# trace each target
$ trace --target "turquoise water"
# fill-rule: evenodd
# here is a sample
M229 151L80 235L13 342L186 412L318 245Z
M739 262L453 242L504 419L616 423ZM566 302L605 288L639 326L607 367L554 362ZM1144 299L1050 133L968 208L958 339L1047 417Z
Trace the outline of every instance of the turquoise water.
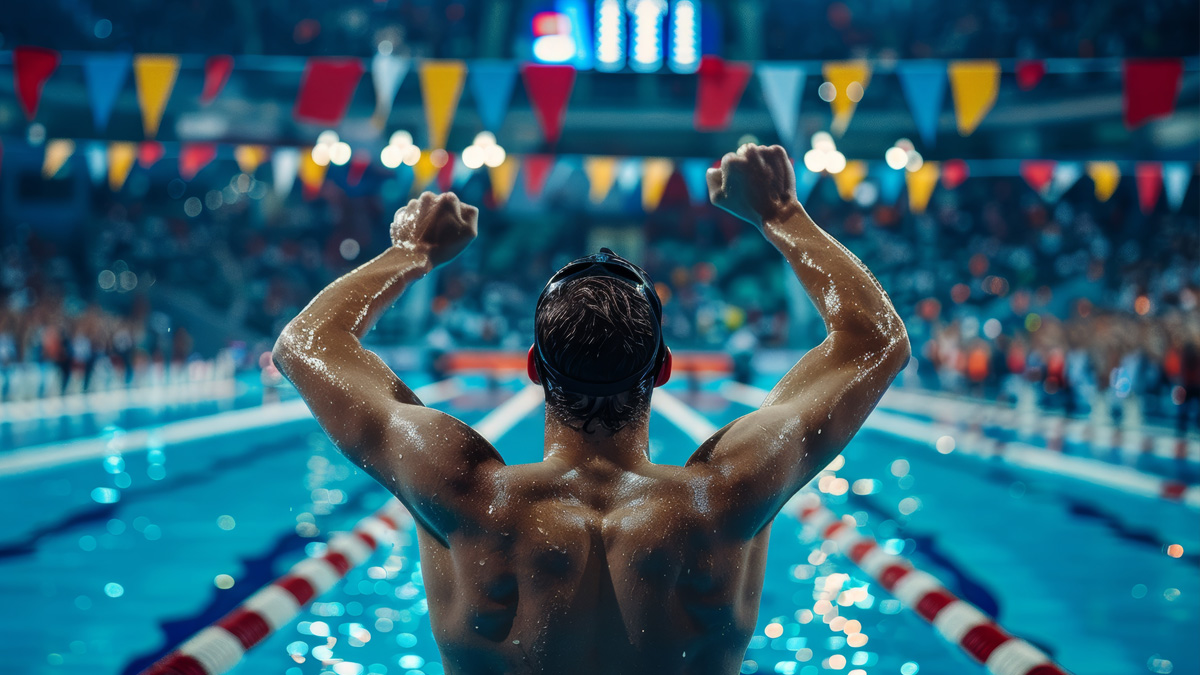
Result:
M313 422L307 420L212 441L198 440L107 461L98 459L20 476L0 477L0 596L8 600L0 631L6 638L6 673L99 674L135 672L152 658L217 618L321 544L328 532L348 528L388 498L373 482L339 456ZM1134 497L1060 477L1021 471L967 456L945 455L878 432L863 432L848 446L842 478L877 480L872 494L825 497L834 511L852 515L891 550L902 551L920 567L1077 673L1199 672L1200 653L1193 636L1200 633L1200 530L1198 513L1178 504ZM814 675L834 672L972 674L985 672L838 554L819 561L818 547L792 518L783 515L774 525L759 624L741 671ZM413 532L405 532L395 550L382 550L247 656L234 673L438 675L442 670L429 628ZM869 642L856 648L809 611L830 577L844 589L866 586L867 598L841 610L841 615L860 622ZM518 422L496 445L510 464L541 459L541 409ZM663 463L682 463L695 445L681 431L657 414L652 420L652 458ZM492 394L478 388L439 407L473 423L518 389L515 382ZM749 410L707 390L694 395L672 390L718 426ZM1167 542L1183 544L1185 556L1175 560L1162 551Z

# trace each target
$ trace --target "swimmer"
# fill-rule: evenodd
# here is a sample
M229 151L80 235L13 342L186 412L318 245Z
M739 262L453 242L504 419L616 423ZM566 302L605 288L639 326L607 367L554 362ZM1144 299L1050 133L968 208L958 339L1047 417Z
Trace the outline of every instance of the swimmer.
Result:
M707 174L712 203L753 224L784 255L826 322L828 337L787 372L759 409L725 426L699 447L682 468L648 461L649 397L670 376L671 356L662 338L660 301L644 272L607 250L572 263L553 277L535 306L535 343L528 356L530 375L546 392L544 461L509 467L492 446L464 422L429 408L360 340L408 285L460 253L476 235L477 210L448 195L423 194L398 211L391 230L393 247L327 287L284 329L273 355L339 449L397 496L415 518L432 631L449 675L523 673L731 675L737 673L756 623L771 523L785 503L844 448L910 356L905 329L883 290L862 263L815 224L797 200L792 165L781 147L743 146Z

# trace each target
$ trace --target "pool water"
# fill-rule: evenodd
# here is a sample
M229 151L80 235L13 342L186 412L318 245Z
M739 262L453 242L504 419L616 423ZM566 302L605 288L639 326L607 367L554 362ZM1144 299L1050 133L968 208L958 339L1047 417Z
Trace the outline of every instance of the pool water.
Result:
M213 439L205 438L0 478L0 511L7 516L0 531L0 596L8 602L0 626L7 647L2 672L99 675L134 672L225 613L307 554L319 553L328 532L348 529L389 497L367 477L341 457L310 419ZM847 449L838 476L871 482L870 494L823 495L837 513L851 515L887 549L902 553L1012 632L1038 646L1074 673L1200 673L1200 594L1200 515L1178 503L1143 498L1053 475L1026 471L964 455L945 455L883 432L863 430ZM742 673L973 674L986 672L841 555L822 555L822 542L785 514L773 527L758 626L743 663ZM430 631L414 532L404 531L394 549L386 546L244 658L233 673L440 675L443 671ZM821 589L866 587L865 599L839 609L842 616L859 621L869 641L857 648L811 612ZM518 421L495 445L510 464L541 459L541 408ZM520 388L515 381L490 391L470 380L466 394L436 406L473 424ZM750 409L721 397L716 383L694 393L672 385L668 389L718 427ZM652 460L681 465L696 445L683 431L656 413L652 418ZM1163 553L1167 543L1181 543L1186 554L1177 559Z

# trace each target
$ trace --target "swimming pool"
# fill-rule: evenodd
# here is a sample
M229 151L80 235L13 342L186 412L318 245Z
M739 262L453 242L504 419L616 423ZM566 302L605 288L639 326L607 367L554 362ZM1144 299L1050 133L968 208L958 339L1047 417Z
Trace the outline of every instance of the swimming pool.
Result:
M155 442L156 428L148 429L149 448L1 476L0 593L8 602L0 627L7 641L5 672L59 674L135 673L174 645L215 620L309 553L320 552L326 533L349 528L388 496L338 455L312 420L302 416L263 426L244 424L233 434ZM870 531L885 549L900 554L1077 674L1188 673L1200 671L1200 621L1197 512L1183 504L1137 496L1065 477L931 449L876 428L862 431L847 449L836 473L857 489L822 496L830 507ZM982 673L987 672L791 515L781 515L773 528L759 621L741 671L811 675L830 673ZM377 673L437 675L443 671L429 629L414 534L403 531L396 549L382 548L290 623L246 655L233 673ZM716 381L690 392L681 382L666 388L708 425L721 425L750 409L725 397ZM467 378L463 393L437 406L474 424L521 387L515 380L491 388ZM518 420L495 444L510 464L541 458L541 408ZM656 411L652 420L652 460L681 464L695 445L687 430ZM853 591L839 614L858 622L866 641L834 629L813 611L822 590ZM269 417L270 407L204 418L214 431L232 415ZM1166 543L1182 544L1182 558L1165 555Z

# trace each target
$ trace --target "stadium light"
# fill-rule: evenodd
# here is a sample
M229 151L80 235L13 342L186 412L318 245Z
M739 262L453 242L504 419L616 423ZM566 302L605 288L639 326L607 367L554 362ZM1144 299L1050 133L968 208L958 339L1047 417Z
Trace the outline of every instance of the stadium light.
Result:
M598 0L596 6L596 69L605 72L621 71L625 64L625 53L626 19L621 0Z
M681 73L693 73L698 68L700 59L700 0L674 0L671 13L671 37L669 67L674 71Z
M638 72L654 72L661 68L663 58L662 31L662 19L666 8L664 0L631 0L631 10L633 14L633 23L631 45L632 69Z

